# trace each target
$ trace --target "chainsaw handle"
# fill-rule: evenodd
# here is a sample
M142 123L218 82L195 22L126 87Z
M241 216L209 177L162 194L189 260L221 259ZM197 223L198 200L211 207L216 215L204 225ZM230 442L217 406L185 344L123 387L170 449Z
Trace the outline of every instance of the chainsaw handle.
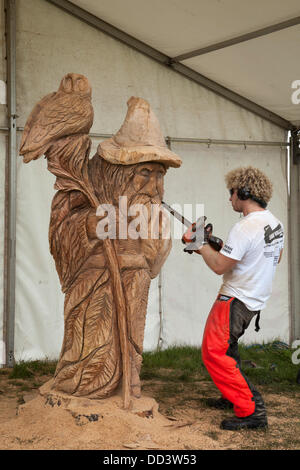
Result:
M211 235L208 240L208 244L216 251L218 252L222 249L223 245L223 240L218 237ZM189 250L188 247L189 244L187 244L187 246L184 250L184 252L191 254L193 254L193 252L197 252L197 249Z
M223 245L223 240L218 237L212 235L209 239L208 241L210 246L216 251L220 251L222 249Z

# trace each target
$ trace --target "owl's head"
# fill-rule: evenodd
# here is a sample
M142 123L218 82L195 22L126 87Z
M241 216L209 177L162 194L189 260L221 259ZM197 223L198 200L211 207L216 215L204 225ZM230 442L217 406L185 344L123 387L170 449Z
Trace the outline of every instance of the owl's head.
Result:
M83 95L86 95L91 96L91 87L88 80L84 75L72 73L68 73L70 74L65 75L61 81L58 91L62 91L66 93L79 93Z

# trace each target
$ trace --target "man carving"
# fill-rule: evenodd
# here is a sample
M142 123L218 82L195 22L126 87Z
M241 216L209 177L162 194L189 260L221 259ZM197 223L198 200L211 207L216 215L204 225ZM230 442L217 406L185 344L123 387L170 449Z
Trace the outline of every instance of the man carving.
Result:
M64 318L65 323L63 344L53 383L53 388L75 396L85 396L89 398L104 398L109 396L123 383L123 388L127 385L129 394L139 398L141 393L139 376L141 368L145 321L150 282L159 272L170 251L172 240L162 238L163 222L158 218L158 238L151 238L153 219L152 205L160 206L163 193L163 178L168 167L180 167L181 159L166 147L158 122L149 105L144 99L132 97L128 102L128 111L123 125L115 136L100 144L96 155L89 161L88 156L90 143L86 128L86 122L82 124L83 132L77 127L75 132L61 133L49 143L40 145L48 160L48 169L57 176L56 186L59 190L53 198L49 234L50 247L65 295ZM99 215L99 206L112 205L115 212L115 239L100 238L97 229L104 214ZM36 135L27 127L38 128L38 114L34 109L25 128L20 152L26 162L39 156L37 148L28 141L28 135ZM139 216L139 227L135 226L134 214L131 210L136 203L144 207ZM69 74L64 79L74 84L78 78L84 83L85 77ZM142 226L148 228L148 234L138 237L129 235L138 233ZM120 224L124 226L124 217L128 234L120 234ZM37 107L50 106L46 96Z

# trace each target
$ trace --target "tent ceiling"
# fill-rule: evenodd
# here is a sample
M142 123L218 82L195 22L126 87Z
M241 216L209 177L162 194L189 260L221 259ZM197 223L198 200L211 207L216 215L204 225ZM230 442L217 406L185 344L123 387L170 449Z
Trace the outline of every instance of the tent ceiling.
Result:
M254 0L250 2L246 0L162 0L103 0L72 0L73 3L170 57L175 57L182 54L223 41L300 16L300 5L299 0ZM291 98L293 90L291 86L293 81L300 80L300 73L298 59L298 51L300 39L300 24L273 33L212 52L185 60L181 63L192 69L277 114L295 125L300 127L300 105L293 104Z

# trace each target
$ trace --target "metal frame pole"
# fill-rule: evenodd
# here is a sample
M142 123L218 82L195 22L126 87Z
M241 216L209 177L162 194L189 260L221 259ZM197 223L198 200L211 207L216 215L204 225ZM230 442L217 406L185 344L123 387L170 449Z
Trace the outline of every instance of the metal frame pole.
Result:
M296 131L291 137L290 177L290 194L289 217L289 259L290 281L290 300L291 314L290 337L291 344L296 339L300 339L300 292L299 288L300 282L300 151Z
M16 105L16 14L15 0L5 0L4 5L6 17L6 42L7 54L8 114L8 125L9 129L8 144L7 167L6 200L6 220L5 243L6 251L4 263L5 280L4 299L4 338L6 345L6 365L11 368L14 364L14 344L15 322L15 279L16 257L16 162L17 146Z
M290 143L285 141L266 141L244 140L221 139L207 138L198 138L180 137L176 137L166 136L165 140L168 146L172 142L191 143L202 144L206 144L209 146L213 144L220 145L239 145L244 147L253 146L270 146L286 148L284 147L290 147ZM89 133L90 138L99 138L103 139L110 138L114 135L113 134L103 133L99 133L95 132L93 133ZM0 127L0 132L9 133L9 128L7 127ZM24 128L22 127L17 127L17 132L23 132Z
M219 50L234 45L273 33L300 24L300 16L282 22L248 33L227 40L212 44L208 46L182 54L172 58L171 61L173 63L182 61L194 57L209 53L213 51Z

